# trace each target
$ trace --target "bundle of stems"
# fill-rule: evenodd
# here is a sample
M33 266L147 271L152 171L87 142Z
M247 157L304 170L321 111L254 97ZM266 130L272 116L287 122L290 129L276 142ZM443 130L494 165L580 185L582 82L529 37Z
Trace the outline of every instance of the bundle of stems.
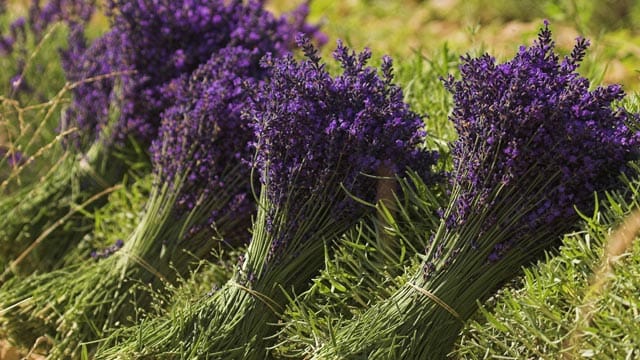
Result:
M611 105L625 96L617 85L589 90L589 82L575 72L589 43L579 38L572 53L561 61L555 53L550 31L546 22L534 45L522 48L513 60L499 65L487 55L475 59L463 56L461 68L462 80L455 81L452 77L445 81L446 87L453 92L455 104L451 117L460 136L453 145L452 156L454 164L451 199L432 242L426 249L420 266L407 274L407 282L391 296L334 329L325 337L328 341L309 349L309 357L321 359L336 358L373 358L439 359L447 357L463 324L477 309L478 303L492 295L497 288L517 275L522 267L559 243L560 236L574 229L580 219L580 214L593 212L594 193L624 188L623 176L634 173L629 161L635 157L639 134L632 129L637 127L638 116L620 108L614 110Z
M151 289L161 288L173 280L176 273L185 273L191 261L206 256L215 243L222 241L225 235L247 220L240 217L227 218L223 216L218 219L215 231L207 227L193 232L211 212L226 207L236 194L234 190L245 187L246 175L234 168L226 171L223 178L227 186L212 198L202 198L193 210L177 216L174 210L177 196L176 188L166 184L154 187L143 216L134 232L126 239L122 248L110 257L95 262L91 261L24 279L12 279L0 295L3 310L2 319L4 329L12 339L29 347L39 336L48 335L58 340L51 352L50 357L78 357L82 350L82 343L100 338L106 330L118 324L134 321L135 309L148 304Z
M58 125L63 133L70 127L77 129L64 142L71 147L68 158L41 182L22 189L13 196L0 202L0 210L10 215L0 220L0 270L4 271L1 282L14 275L48 271L63 265L62 256L91 230L91 220L84 215L88 214L124 175L128 157L135 164L144 164L146 159L132 143L137 142L143 149L156 139L162 112L174 104L179 95L174 92L172 85L182 77L187 77L215 53L230 44L253 49L259 54L270 52L276 55L288 51L293 44L293 36L298 30L318 35L318 27L307 24L308 2L290 14L277 18L265 9L262 1L147 1L131 2L112 0L105 3L113 28L87 45L84 26L95 7L95 2L72 1L63 3L52 1L42 10L37 1L32 6L30 23L39 28L58 18L69 24L68 46L61 54L62 65L68 82L65 88L73 93L71 104L65 109Z
M262 81L265 72L257 65L263 54L262 49L230 45L219 50L189 76L182 76L171 83L170 87L175 96L175 104L163 112L158 138L151 147L154 170L154 182L144 215L136 228L116 255L103 260L30 278L26 281L7 284L0 293L0 301L5 308L15 308L4 313L5 326L11 333L22 336L21 341L28 343L44 333L59 339L51 352L51 356L78 356L82 343L102 337L109 328L132 322L135 310L147 308L150 303L150 292L133 285L138 284L161 290L177 276L184 276L192 261L206 256L216 244L239 245L247 240L246 226L254 209L249 197L250 179L247 153L253 134L245 118L241 116L248 102L248 93L237 87L253 88ZM253 3L254 14L267 27L279 25L258 3ZM282 43L286 37L266 31L264 44L275 46ZM26 322L30 334L23 334ZM53 293L55 302L50 301Z
M392 162L402 169L412 160L422 158L423 173L428 174L435 161L434 154L417 150L424 137L422 119L404 104L401 90L391 83L392 76L390 59L386 58L382 78L378 77L376 70L365 66L371 54L366 51L356 56L340 43L334 54L345 72L334 79L326 72L315 50L307 40L300 38L299 42L307 58L299 63L290 56L280 59L265 57L262 64L270 70L270 76L258 93L251 112L256 134L256 165L260 174L261 186L258 213L253 226L251 242L232 279L207 299L187 308L147 320L136 326L119 331L97 352L97 358L175 357L180 358L260 359L268 357L277 329L276 324L288 299L286 292L298 293L308 287L311 277L323 266L325 249L339 236L357 223L362 216L373 211L376 197L376 171ZM388 138L378 137L385 128Z
M332 217L329 206L317 206L318 202L329 205L327 201L330 195L310 197L301 210L305 212L304 226L297 229L291 238L292 247L276 261L266 261L277 233L266 231L269 205L263 190L251 241L242 261L232 279L208 298L184 309L179 309L170 316L158 317L143 321L138 325L115 334L97 355L97 358L135 358L139 356L190 358L230 358L263 359L272 340L267 338L276 332L274 325L279 319L283 304L287 301L285 290L303 289L324 262L323 253L326 245L354 224L347 221L341 222ZM270 222L281 231L285 230L288 221L295 221L296 214L287 214L282 210ZM140 338L130 337L134 333L142 334Z
M184 276L193 261L208 255L216 244L237 245L247 239L246 226L254 209L248 194L250 181L247 150L253 134L241 113L245 111L248 95L244 88L255 88L267 74L258 65L259 59L267 53L277 57L293 50L291 39L296 30L317 31L304 22L308 8L304 5L292 18L272 16L260 1L199 1L109 2L110 11L114 12L114 28L85 52L91 61L73 61L74 51L68 53L74 76L124 63L126 70L133 66L137 70L122 80L124 94L136 93L117 109L122 115L117 118L112 139L120 139L124 134L157 135L150 148L154 172L154 184L145 211L137 227L124 242L124 246L111 257L70 267L6 284L0 293L5 329L14 340L29 344L42 334L56 339L50 357L78 357L85 346L92 350L96 340L112 327L133 322L137 309L146 309L150 303L150 288L162 290L178 276ZM81 89L87 97L78 99L69 113L75 115L86 128L103 129L103 118L86 117L105 99L104 89L111 89L111 83ZM166 62L159 54L175 56L175 61ZM135 39L140 39L144 46L140 49ZM75 50L85 49L79 42ZM106 59L95 57L103 53ZM208 41L200 41L200 34Z
M105 64L104 53L75 51L80 45L85 50L85 39L79 36L95 8L95 2L70 2L63 4L54 1L41 8L37 1L32 4L27 21L32 32L44 42L53 29L44 33L51 23L60 21L68 24L71 28L67 39L67 49L61 51L60 57L67 82L59 92L42 104L41 117L34 120L40 123L25 125L20 117L25 109L15 108L20 126L26 129L34 126L32 137L48 130L57 134L52 142L33 154L24 154L23 164L17 170L21 170L41 155L55 165L43 166L36 162L33 167L42 166L47 172L37 181L30 181L24 186L0 200L0 210L5 214L0 221L0 266L2 270L1 283L15 275L25 275L53 270L64 264L64 255L77 244L92 228L92 220L89 215L94 208L104 203L104 198L133 166L144 172L148 159L132 136L114 144L110 136L117 124L122 100L121 85L117 80L124 74L114 67L105 66L88 69L99 57ZM76 109L88 101L93 107L83 115L103 121L101 130L89 131L78 125L83 121L70 108ZM90 101L85 100L86 89L92 89L96 92ZM73 99L71 107L65 104L70 93ZM29 139L25 152L32 153L31 143ZM60 70L58 58L54 63Z
M405 179L398 179L399 190L392 206L379 201L377 214L362 219L356 226L338 239L336 252L330 257L326 253L324 270L313 280L313 286L307 291L291 299L284 314L284 323L277 343L274 347L277 357L302 358L318 343L331 341L332 329L339 328L341 323L353 318L374 304L389 297L407 281L405 274L407 270L420 264L420 255L433 240L432 236L440 225L438 211L447 205L446 195L442 188L446 183L426 184L416 173L408 172Z
M519 264L526 264L558 238L555 230L540 229L530 233L526 240L531 246L509 252L506 257L497 262L488 261L495 246L511 239L518 230L519 222L524 218L516 214L523 209L537 207L547 189L542 185L550 179L538 175L532 184L541 185L539 189L532 188L527 195L504 188L497 189L491 196L500 201L498 206L483 209L454 231L448 230L444 220L441 224L423 255L421 263L408 270L402 286L387 298L375 304L350 321L345 321L325 336L328 341L320 346L307 349L314 359L357 358L441 359L446 357L466 320L476 311L477 303L492 294L494 290L517 274ZM487 229L485 224L494 220L498 224ZM423 235L408 233L407 237ZM453 196L462 189L453 190Z

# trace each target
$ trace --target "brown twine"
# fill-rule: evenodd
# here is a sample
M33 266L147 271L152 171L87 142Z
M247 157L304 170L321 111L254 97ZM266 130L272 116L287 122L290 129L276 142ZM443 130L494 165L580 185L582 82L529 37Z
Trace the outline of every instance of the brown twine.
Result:
M414 284L409 282L408 285L409 285L422 294L426 296L444 309L461 322L464 322L462 318L457 311L456 311L450 306L434 294L425 289Z

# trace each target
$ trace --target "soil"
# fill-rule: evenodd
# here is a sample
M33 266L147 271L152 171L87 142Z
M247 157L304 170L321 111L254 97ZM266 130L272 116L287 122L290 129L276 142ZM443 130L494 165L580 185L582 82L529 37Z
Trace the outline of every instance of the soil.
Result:
M6 340L0 340L0 359L5 360L45 360L45 355L40 353L37 351L30 351L16 347Z

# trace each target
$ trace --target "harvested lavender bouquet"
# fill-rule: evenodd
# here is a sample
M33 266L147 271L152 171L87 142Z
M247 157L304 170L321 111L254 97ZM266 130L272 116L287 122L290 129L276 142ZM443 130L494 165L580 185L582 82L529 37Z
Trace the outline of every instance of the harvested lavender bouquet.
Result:
M431 168L436 158L435 154L421 149L425 135L423 120L403 102L402 90L392 83L392 64L390 58L384 57L381 77L376 69L366 66L371 55L368 50L356 55L340 43L334 54L343 71L336 78L329 75L313 47L305 39L300 39L306 58L300 62L289 56L281 59L265 56L263 64L269 72L269 78L256 94L251 116L255 133L255 163L261 185L259 206L250 244L232 279L207 299L177 313L151 319L139 325L117 332L98 354L97 358L148 356L152 357L173 356L192 358L230 358L263 359L268 356L279 312L287 300L285 291L302 291L324 262L324 251L337 237L355 224L361 217L375 210L377 174L388 169L401 176L409 164L426 177L431 177Z
M625 96L620 87L615 85L589 90L589 81L575 72L585 53L589 42L580 38L571 54L561 61L555 53L550 31L546 23L533 47L522 47L513 60L500 64L487 54L478 58L462 57L461 80L447 79L444 84L453 93L455 105L451 117L459 136L452 149L454 165L451 202L442 216L441 226L426 251L421 267L408 276L407 283L390 297L367 310L326 337L332 339L309 351L314 358L384 358L435 359L446 358L463 324L476 310L478 301L486 299L501 284L519 274L521 267L558 243L561 236L575 227L581 212L590 214L594 205L594 193L622 187L621 174L633 173L628 162L634 158L640 135L630 129L637 126L638 116L620 108L612 109L612 104Z
M162 112L174 104L179 95L170 84L183 76L187 76L220 50L229 46L239 46L265 53L279 54L294 46L294 34L301 31L313 34L318 32L317 28L306 23L307 4L275 22L260 17L256 11L263 8L262 2L185 0L177 1L130 1L110 0L106 5L112 24L111 30L87 45L83 22L71 22L68 48L62 52L62 62L73 97L60 122L60 132L71 130L66 143L70 145L64 164L41 182L0 203L0 208L10 215L0 220L0 264L5 271L3 281L15 273L26 274L58 268L65 262L64 256L91 228L91 222L79 214L69 217L69 213L79 213L78 209L91 210L92 196L107 190L121 179L129 164L125 159L138 158L133 163L145 162L139 148L146 149L157 136ZM57 1L47 5L41 12L48 20L62 6ZM89 11L78 4L80 14ZM53 230L40 234L40 229Z
M207 22L227 14L235 21L227 27L228 46L212 50L210 58L190 75L184 74L166 83L159 92L173 95L173 105L162 112L158 138L151 145L154 179L154 185L144 213L137 228L124 242L123 247L106 259L87 262L5 285L0 297L3 308L17 303L17 307L2 318L16 340L28 343L40 335L47 334L59 340L53 350L52 356L78 356L81 343L100 337L110 326L131 321L135 306L143 306L148 303L148 290L141 290L134 284L145 284L160 289L178 273L186 272L191 260L208 254L215 243L234 242L247 233L236 230L247 222L253 208L250 194L249 147L253 134L248 122L240 115L248 105L248 93L243 88L256 88L267 72L259 66L259 58L268 53L275 57L285 54L295 45L290 39L298 29L285 18L276 18L258 2L225 4L221 1L200 6L198 14L207 14ZM173 16L181 9L190 17L192 2L186 0L183 9L171 1L169 6L178 6ZM221 8L208 8L215 5Z

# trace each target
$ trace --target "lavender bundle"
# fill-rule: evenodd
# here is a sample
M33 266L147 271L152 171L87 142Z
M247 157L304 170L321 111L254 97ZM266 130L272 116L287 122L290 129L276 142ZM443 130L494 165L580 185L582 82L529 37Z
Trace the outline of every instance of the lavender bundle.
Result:
M261 52L282 53L293 46L293 34L300 30L314 33L318 30L304 22L308 7L306 3L293 14L265 22L262 2L186 0L176 1L159 1L141 0L132 2L113 0L106 3L112 22L112 29L88 46L83 29L81 22L72 27L68 47L62 54L63 68L72 86L73 98L60 124L62 132L71 127L78 129L68 143L73 145L68 163L30 193L30 198L43 200L25 202L12 212L13 216L0 226L4 232L0 238L0 258L4 260L5 276L11 272L30 273L37 270L45 271L60 267L60 260L70 247L74 246L90 228L81 216L76 216L34 245L40 229L47 229L93 195L118 182L128 166L122 161L135 156L137 165L145 160L138 149L147 147L157 136L161 113L174 104L178 96L171 84L183 76L187 76L220 50L229 46L240 46Z
M259 206L250 244L232 279L204 301L165 317L157 317L115 334L97 355L98 358L149 356L153 357L170 356L193 358L231 358L262 359L267 357L279 311L286 301L285 291L300 291L306 287L311 277L322 266L324 249L333 240L375 207L362 204L376 202L376 173L382 168L388 168L401 175L408 164L428 175L436 159L433 153L420 150L425 134L422 119L404 104L401 90L392 83L392 64L389 58L384 58L381 77L375 69L365 66L371 54L367 51L357 55L339 43L334 55L342 67L342 75L330 77L312 45L302 40L306 59L299 62L290 57L277 60L268 55L262 62L270 71L269 81L258 91L251 115L256 136L256 169L260 175L261 188Z
M69 25L78 24L85 24L89 22L96 9L96 0L50 0L43 6L39 0L32 0L29 5L27 17L18 19L12 22L8 33L0 36L0 52L5 56L15 51L24 52L23 48L26 35L26 27L29 28L36 43L40 41L45 35L50 26L58 22L63 22Z
M40 335L47 334L59 339L51 356L78 356L81 342L100 337L109 327L130 321L135 307L143 307L148 304L148 291L140 291L134 284L143 284L162 289L175 275L186 271L191 260L207 255L216 242L236 243L246 239L246 232L236 230L247 223L252 209L249 192L250 178L247 153L253 134L247 122L241 118L241 113L248 105L248 93L243 88L256 88L267 72L259 66L259 59L267 53L277 57L291 50L290 36L296 29L284 18L276 18L258 2L233 2L233 13L238 15L234 32L248 31L246 43L234 41L212 53L211 58L188 76L184 75L167 83L161 92L173 94L175 104L163 112L158 138L151 147L154 176L154 184L145 212L136 229L115 254L96 263L88 262L6 285L0 297L3 307L16 305L16 309L4 314L5 327L19 340L28 344Z
M620 175L632 172L627 162L633 158L640 136L629 128L630 121L637 127L638 116L621 109L612 109L612 103L623 98L624 94L619 86L598 87L590 92L588 80L575 73L589 43L580 38L571 54L561 61L555 53L550 31L546 23L533 47L522 47L513 60L500 64L487 54L479 58L462 57L461 80L447 79L444 84L454 95L455 105L451 117L460 136L453 146L454 173L451 202L442 217L441 226L426 250L421 267L408 276L407 283L389 298L368 309L327 336L331 340L310 351L314 358L396 358L435 359L446 358L463 324L476 310L478 301L484 301L500 285L519 274L519 268L559 242L559 238L574 227L579 219L579 212L590 213L593 208L595 193L623 186Z

